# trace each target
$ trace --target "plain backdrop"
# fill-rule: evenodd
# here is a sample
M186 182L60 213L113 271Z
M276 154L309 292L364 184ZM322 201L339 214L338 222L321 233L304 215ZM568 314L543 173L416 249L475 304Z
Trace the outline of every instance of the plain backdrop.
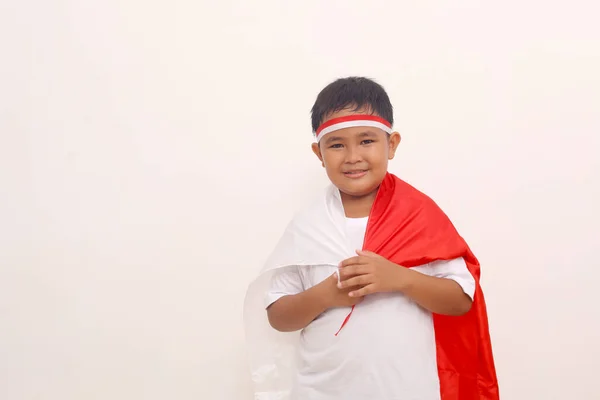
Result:
M322 86L341 76L368 75L384 85L393 101L397 128L404 138L390 170L431 196L446 211L479 258L503 400L600 400L597 383L600 331L599 294L600 204L600 36L595 3L524 1L261 1L66 1L0 1L0 398L4 400L238 400L251 399L242 322L242 305L247 285L255 276L292 214L327 185L326 175L311 151L310 108Z

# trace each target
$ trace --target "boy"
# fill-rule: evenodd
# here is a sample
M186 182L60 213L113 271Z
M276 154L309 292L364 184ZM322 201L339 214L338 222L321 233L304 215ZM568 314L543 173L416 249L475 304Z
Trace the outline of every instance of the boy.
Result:
M312 127L317 139L311 148L322 164L332 184L323 197L296 216L287 229L263 271L248 293L246 307L247 334L253 351L253 373L257 399L332 400L436 400L499 399L498 388L488 330L485 304L479 283L479 263L445 215L431 199L388 172L387 168L400 142L400 135L392 129L393 109L385 90L370 79L352 77L338 80L323 88L312 109ZM268 323L255 320L252 299L263 290Z

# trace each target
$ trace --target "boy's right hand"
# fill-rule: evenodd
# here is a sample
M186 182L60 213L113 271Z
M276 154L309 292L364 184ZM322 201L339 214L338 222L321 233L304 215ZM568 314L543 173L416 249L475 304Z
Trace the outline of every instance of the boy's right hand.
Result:
M358 288L356 287L341 289L338 288L338 276L336 272L319 284L322 298L325 303L326 308L346 307L350 307L359 303L363 300L364 297L350 297L349 293Z

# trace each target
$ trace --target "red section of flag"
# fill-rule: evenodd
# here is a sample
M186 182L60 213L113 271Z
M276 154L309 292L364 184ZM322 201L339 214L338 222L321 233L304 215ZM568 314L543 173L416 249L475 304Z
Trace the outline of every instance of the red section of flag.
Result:
M349 313L344 320L338 331L336 332L335 336L338 336L341 331L347 323L349 320L355 308L355 305L353 305Z
M466 314L460 317L437 315L433 315L437 353L437 360L442 400L499 400L499 391L488 327L488 321L485 300L479 283L480 273L480 265L476 258L444 212L427 196L392 174L388 174L382 183L371 211L364 244L364 249L378 254L403 267L412 267L438 260L447 260L463 257L476 282L476 290L472 309ZM344 320L344 326L348 321L350 315Z

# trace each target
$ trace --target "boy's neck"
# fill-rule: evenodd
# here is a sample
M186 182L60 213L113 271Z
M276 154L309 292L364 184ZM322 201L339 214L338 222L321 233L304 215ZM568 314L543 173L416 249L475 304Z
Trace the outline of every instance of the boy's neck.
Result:
M358 197L349 195L341 192L341 198L346 217L351 218L359 218L368 217L370 213L371 209L376 197L377 189L371 193L367 195Z

